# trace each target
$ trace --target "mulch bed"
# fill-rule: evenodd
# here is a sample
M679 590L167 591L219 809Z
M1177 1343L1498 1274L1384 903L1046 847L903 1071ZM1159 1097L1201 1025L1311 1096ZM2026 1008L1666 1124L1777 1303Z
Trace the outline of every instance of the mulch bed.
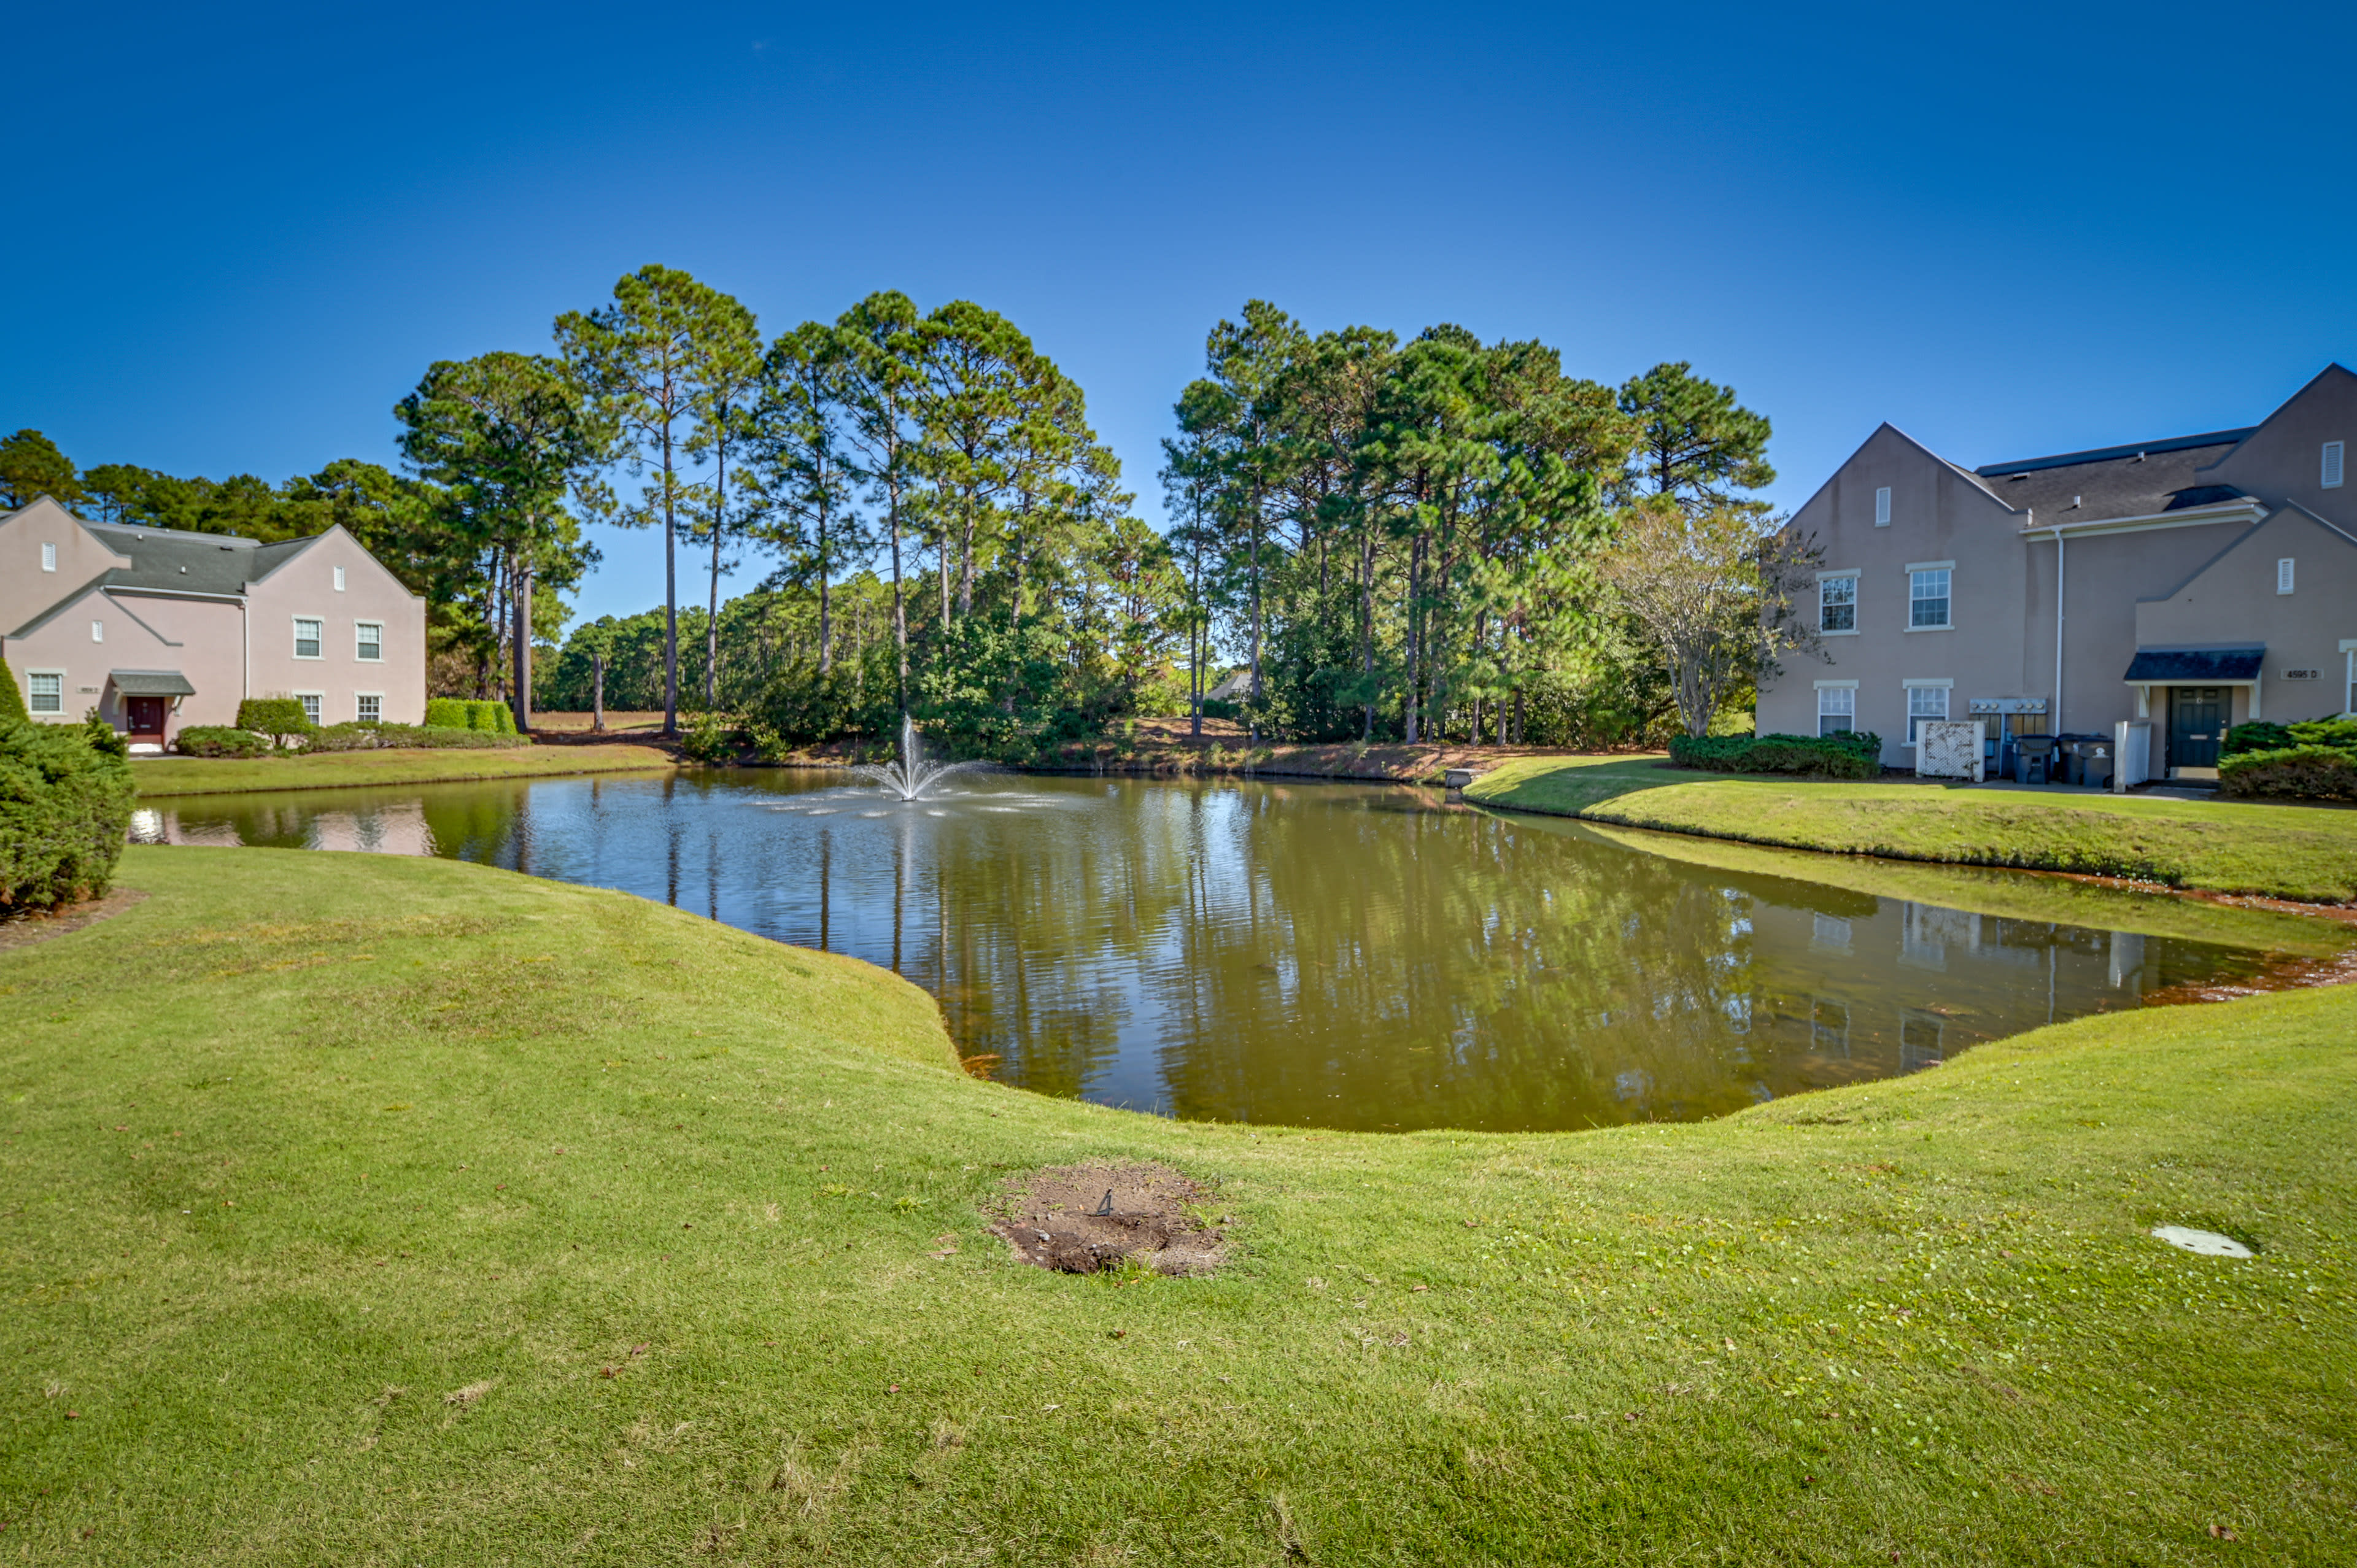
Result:
M49 911L32 911L0 918L0 951L28 946L83 929L91 924L120 913L145 900L149 895L136 889L118 888L98 900L87 901Z

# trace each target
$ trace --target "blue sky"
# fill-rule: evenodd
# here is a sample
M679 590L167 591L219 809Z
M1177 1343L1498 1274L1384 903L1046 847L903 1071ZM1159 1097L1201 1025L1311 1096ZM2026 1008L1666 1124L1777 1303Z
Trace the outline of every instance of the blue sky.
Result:
M0 254L0 429L43 428L76 460L278 478L346 455L393 461L391 406L433 359L545 346L554 315L600 302L619 273L661 260L737 294L772 331L891 285L928 306L963 295L1005 312L1077 379L1152 519L1158 438L1213 321L1262 295L1320 329L1364 320L1408 334L1437 320L1558 346L1569 371L1614 382L1661 360L1686 359L1774 420L1775 500L1795 505L1884 418L1968 464L2237 424L2255 420L2331 359L2357 364L2357 223L2348 79L2357 7L1627 5L1529 8L1198 6L1117 18L1103 8L904 7L878 18L836 7L51 8L9 24L12 241ZM652 536L608 533L584 613L627 612L661 602L661 550Z

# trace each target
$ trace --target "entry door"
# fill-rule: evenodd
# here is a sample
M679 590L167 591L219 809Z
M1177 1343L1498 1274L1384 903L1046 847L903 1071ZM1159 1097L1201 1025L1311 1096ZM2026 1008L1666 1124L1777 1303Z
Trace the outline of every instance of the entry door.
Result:
M164 731L166 703L162 697L135 697L125 699L126 713L129 733L135 736L152 736L160 737Z
M2169 765L2179 768L2214 768L2218 763L2219 750L2227 712L2227 692L2223 688L2174 687L2172 693L2169 731Z

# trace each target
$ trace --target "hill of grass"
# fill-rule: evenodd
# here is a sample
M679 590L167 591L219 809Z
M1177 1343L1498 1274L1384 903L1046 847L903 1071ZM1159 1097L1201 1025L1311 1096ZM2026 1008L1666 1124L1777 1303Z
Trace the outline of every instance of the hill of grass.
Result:
M1556 1135L1351 1135L1175 1122L1029 1095L961 1075L930 999L889 975L624 897L455 863L273 850L132 849L122 875L146 901L88 929L0 954L0 1143L8 1374L0 1384L0 1557L116 1563L638 1563L684 1559L866 1563L2190 1563L2214 1552L2277 1563L2356 1560L2357 993L2347 988L2093 1019L1982 1047L1917 1078L1773 1102L1721 1122ZM1064 1276L1016 1264L978 1208L1013 1174L1092 1156L1165 1159L1212 1186L1232 1256L1216 1277ZM2163 1221L2226 1230L2259 1249L2246 1262L2183 1254L2145 1234Z

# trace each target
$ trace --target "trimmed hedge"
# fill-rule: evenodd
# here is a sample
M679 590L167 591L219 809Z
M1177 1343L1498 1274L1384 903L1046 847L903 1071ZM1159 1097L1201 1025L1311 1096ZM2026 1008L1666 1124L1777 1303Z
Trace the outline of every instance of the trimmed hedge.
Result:
M267 736L282 746L316 729L298 699L292 697L246 698L240 703L234 727Z
M1674 737L1670 746L1671 759L1677 766L1720 772L1785 774L1837 779L1870 779L1879 776L1881 742L1872 732L1850 732L1820 737L1786 735Z
M512 710L505 702L443 697L429 699L425 722L427 728L467 730L486 734L512 736L517 733Z
M2227 731L2219 748L2222 766L2224 758L2250 753L2319 746L2357 751L2357 720L2339 716L2285 725L2263 721L2233 726Z
M248 730L228 725L190 725L180 729L175 737L175 746L184 756L202 757L250 757L263 755L272 750L272 743L267 736Z
M2357 800L2357 750L2320 745L2307 745L2222 757L2220 767L2221 793L2236 797Z
M135 793L129 765L123 756L98 746L89 725L47 725L0 719L0 913L46 908L105 894L126 839Z
M387 748L486 749L516 747L531 744L529 737L459 728L381 724L351 723L325 727L306 737L300 748L305 754L344 752Z

